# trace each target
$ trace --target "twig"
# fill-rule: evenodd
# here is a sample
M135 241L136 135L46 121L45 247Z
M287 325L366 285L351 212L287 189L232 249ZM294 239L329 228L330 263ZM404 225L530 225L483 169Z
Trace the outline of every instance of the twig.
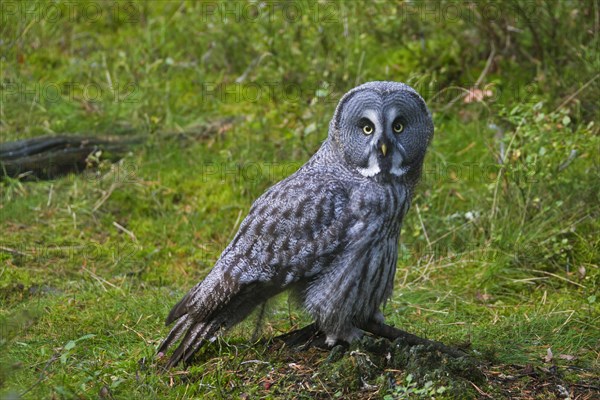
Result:
M490 227L490 240L492 236L494 231L494 220L496 212L497 203L498 197L498 192L501 180L504 172L506 168L504 165L504 160L502 160L502 166L499 171L495 185L493 199L491 214L490 219L491 226ZM512 147L514 141L521 127L525 121L524 117L519 123L519 124L516 128L506 149L506 155L508 155Z
M52 201L53 189L54 184L51 184L50 187L48 197L47 203L47 207L50 207Z
M0 244L0 251L12 254L13 255L17 255L22 256L24 257L28 255L28 254L22 252L8 247L2 246Z
M591 385L575 383L571 383L571 386L575 386L583 388L596 390L600 390L600 386Z
M117 182L113 182L106 193L103 195L101 199L99 199L92 210L92 212L96 212L104 203L111 195L114 190L118 185L118 183Z
M21 393L19 397L23 397L34 388L37 386L46 379L45 372L47 371L51 364L55 362L60 356L60 352L57 352L53 354L53 355L40 373L39 377L35 383L31 385L31 386Z
M105 287L101 284L103 283L105 283L110 286L116 289L120 289L119 287L113 284L89 270L85 267L82 266L82 270L88 273L95 279L99 282L104 290L107 291Z
M257 360L247 360L242 362L241 361L240 365L243 365L251 363L258 364L263 364L270 365L271 363L265 361Z
M237 217L232 229L230 233L229 232L229 237L227 241L228 242L230 242L232 240L235 233L237 231L238 225L240 222L243 211L243 209L240 209L240 210Z
M132 240L133 241L137 243L137 239L134 233L131 231L127 229L115 221L113 221L113 226L114 226L121 231L128 235Z
M411 307L416 309L420 311L422 310L423 311L436 313L448 315L448 311L437 310L426 308L420 307L412 304L408 304L408 307Z
M423 230L425 239L426 239L428 246L428 248L431 248L431 243L428 236L425 226L422 219L419 206L416 203L416 209L417 213L420 223L421 227Z
M263 60L265 58L268 56L272 56L273 54L269 52L265 52L253 60L252 61L248 66L241 76L237 77L235 83L239 84L243 83L247 78L250 73L257 67L258 67Z
M152 343L146 339L143 335L134 329L130 327L125 324L122 324L122 326L128 330L132 331L133 332L138 336L146 343Z
M441 236L437 238L432 242L429 244L432 245L438 242L448 236L454 233L461 228L473 222L474 221L470 220L458 226L447 232Z
M483 70L475 83L473 87L478 88L489 71L494 57L496 52L495 46L492 42L491 50ZM440 111L444 112L453 106L455 103L466 95L472 92L471 90L465 90L464 92L457 96L444 106Z
M570 153L566 161L565 161L559 165L558 170L560 172L566 169L572 162L576 157L577 155L577 150L573 149Z
M553 333L557 333L560 332L571 319L575 313L577 311L573 310L570 310L570 314L569 315L566 319L561 325L560 327L553 329Z
M482 390L476 385L473 382L469 381L468 381L476 390L479 394L488 398L493 398L492 396Z
M600 74L598 74L595 76L587 82L579 89L574 93L571 95L556 108L553 112L556 112L571 101L572 100L580 93L584 90L595 80L600 76Z
M533 272L545 274L559 279L577 286L582 288L586 289L586 286L582 285L578 283L553 273L541 270L532 270Z
M357 74L355 80L355 86L357 86L360 82L360 77L362 70L365 55L365 51L362 51L361 56L360 56L357 70Z
M493 42L491 42L491 49L490 54L486 62L486 64L475 84L475 87L478 87L480 85L487 74L488 73L494 58L496 51L495 46Z

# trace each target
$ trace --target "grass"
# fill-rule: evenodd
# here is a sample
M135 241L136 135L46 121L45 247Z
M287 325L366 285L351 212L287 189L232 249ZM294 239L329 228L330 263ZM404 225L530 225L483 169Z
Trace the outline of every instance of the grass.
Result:
M189 369L159 373L154 349L168 331L163 322L171 306L208 272L256 197L304 163L323 141L338 97L357 83L377 78L410 82L422 92L434 112L436 134L414 204L404 224L394 294L383 311L388 321L410 332L469 349L482 362L486 379L465 389L463 396L507 398L509 389L528 398L559 398L559 384L574 396L589 398L598 391L599 353L600 201L598 111L588 103L598 91L596 33L590 45L577 47L581 37L570 36L578 53L562 64L555 86L551 85L555 64L518 63L511 51L535 54L535 39L524 33L518 47L497 51L493 66L483 76L489 53L484 34L465 29L467 21L425 20L420 28L400 19L400 8L383 2L363 9L351 4L321 3L322 13L315 14L313 3L297 2L301 18L286 17L283 3L239 21L224 20L200 2L117 3L81 3L101 10L92 18L82 4L56 20L49 16L51 2L16 3L3 10L1 73L3 85L0 130L3 142L52 133L143 134L151 139L117 164L101 163L97 171L44 182L2 181L0 211L0 393L7 398L192 398L196 397L335 398L453 398L448 381L409 378L409 367L393 368L358 345L339 359L315 349L294 353L269 339L311 321L300 310L289 309L285 296L274 301L262 330L263 341L253 341L254 318L247 321L204 351ZM450 101L458 94L449 87L471 87L479 77L504 89L499 96L472 103ZM168 138L167 132L186 132L229 116L236 118L230 127L208 137ZM238 2L239 14L251 3Z

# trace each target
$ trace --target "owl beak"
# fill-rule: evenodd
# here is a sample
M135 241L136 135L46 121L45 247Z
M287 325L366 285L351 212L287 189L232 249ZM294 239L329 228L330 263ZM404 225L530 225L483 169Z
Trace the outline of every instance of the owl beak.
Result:
M380 149L381 147L381 151L384 157L386 156L387 151L387 147L385 143L382 143Z
M381 154L383 154L384 158L387 153L387 145L386 147L385 143L381 143Z

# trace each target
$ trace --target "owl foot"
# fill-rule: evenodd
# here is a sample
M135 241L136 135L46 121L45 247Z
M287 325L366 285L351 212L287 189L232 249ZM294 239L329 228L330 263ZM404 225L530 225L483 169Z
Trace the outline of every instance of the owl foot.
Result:
M383 324L385 321L385 319L382 312L378 310L375 313L370 319L378 324Z
M327 334L325 342L328 346L332 347L339 341L343 341L349 343L361 338L365 332L355 327L353 327L341 333L331 334Z

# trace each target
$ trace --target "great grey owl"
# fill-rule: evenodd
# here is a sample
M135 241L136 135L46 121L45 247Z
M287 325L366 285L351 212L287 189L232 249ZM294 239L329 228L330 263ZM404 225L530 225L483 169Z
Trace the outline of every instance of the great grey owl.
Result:
M255 201L231 243L227 246L206 278L195 286L173 307L166 320L167 325L176 323L158 350L161 354L173 343L183 337L168 363L168 367L187 361L205 342L213 339L220 331L231 327L244 319L258 305L286 289L290 289L326 335L326 343L333 346L338 340L350 342L362 335L361 326L370 321L384 322L380 307L391 294L396 267L398 242L402 220L408 211L415 186L420 176L424 158L434 130L431 115L424 101L417 92L406 84L395 82L370 82L354 88L342 97L330 122L328 137L308 162L292 175L273 186Z

